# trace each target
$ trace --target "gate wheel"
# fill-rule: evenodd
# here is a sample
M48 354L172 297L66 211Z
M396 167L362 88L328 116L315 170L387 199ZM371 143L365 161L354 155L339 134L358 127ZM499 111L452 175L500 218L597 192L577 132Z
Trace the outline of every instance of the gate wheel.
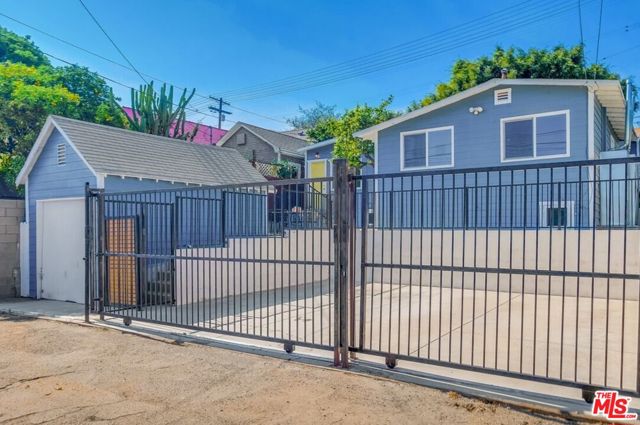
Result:
M595 398L595 392L598 391L598 388L593 386L586 386L582 387L582 397L587 404L592 404Z
M295 346L291 343L285 343L284 345L284 349L286 353L290 354L294 352L295 350Z
M133 320L129 317L125 317L123 320L124 325L128 327L129 326L131 325L132 321Z
M397 365L397 358L393 356L389 356L385 357L385 365L390 369L394 369Z

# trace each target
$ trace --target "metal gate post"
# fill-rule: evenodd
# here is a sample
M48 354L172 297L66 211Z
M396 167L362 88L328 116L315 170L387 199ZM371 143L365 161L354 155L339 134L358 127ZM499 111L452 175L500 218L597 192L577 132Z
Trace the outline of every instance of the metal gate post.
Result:
M90 199L91 193L89 184L87 181L85 184L85 254L84 258L85 268L85 310L84 314L86 323L90 323L90 319L91 285L90 286L91 273L90 266L92 262L90 246L92 241L90 205Z
M100 320L104 320L104 300L106 268L105 257L105 216L104 195L104 191L102 190L97 192L98 203L97 201L97 221L98 243L98 250L97 254L98 262L98 308L100 316Z
M335 277L334 336L334 364L345 368L349 367L348 350L348 290L347 279L348 263L349 213L348 209L349 197L347 162L343 159L336 159L333 163L334 219L334 245Z

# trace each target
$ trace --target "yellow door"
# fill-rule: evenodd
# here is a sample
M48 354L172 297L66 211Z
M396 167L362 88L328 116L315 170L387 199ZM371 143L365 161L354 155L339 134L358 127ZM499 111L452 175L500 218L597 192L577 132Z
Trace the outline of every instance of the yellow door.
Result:
M322 197L324 184L323 182L315 182L311 184L311 193L310 206L317 210L322 207L323 203ZM326 176L326 161L322 160L318 160L309 163L309 178L321 178Z
M322 160L318 161L314 161L309 163L309 178L321 178L326 176L326 161ZM316 183L312 183L312 187L318 192L322 192L322 188L323 184L320 182Z

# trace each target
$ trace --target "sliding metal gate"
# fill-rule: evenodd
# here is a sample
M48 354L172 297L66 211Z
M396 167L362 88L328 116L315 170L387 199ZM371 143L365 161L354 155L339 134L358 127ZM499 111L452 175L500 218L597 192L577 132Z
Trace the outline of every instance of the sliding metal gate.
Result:
M640 383L640 226L640 163L636 158L459 170L432 170L379 175L349 175L344 160L335 160L333 178L286 180L242 185L121 193L87 191L87 303L103 316L137 320L284 343L286 350L301 345L334 350L335 363L348 366L348 352L383 356L391 368L400 359L574 386L608 387L637 394Z
M92 308L102 316L123 318L127 324L135 320L279 342L291 350L295 344L334 350L336 311L335 250L342 245L334 240L332 177L213 187L195 187L141 192L105 193L101 190L87 190L87 285Z

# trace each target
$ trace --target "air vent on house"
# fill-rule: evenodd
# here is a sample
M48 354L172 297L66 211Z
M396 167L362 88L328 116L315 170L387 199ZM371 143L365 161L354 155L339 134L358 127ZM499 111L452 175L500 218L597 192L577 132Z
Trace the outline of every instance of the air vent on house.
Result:
M238 136L238 145L242 145L246 144L246 134L244 133L240 133Z
M503 89L495 90L494 93L494 104L497 105L506 104L510 104L511 102L511 88L506 88L508 89Z
M57 164L60 165L64 165L66 162L66 145L64 144L58 144L57 147Z

